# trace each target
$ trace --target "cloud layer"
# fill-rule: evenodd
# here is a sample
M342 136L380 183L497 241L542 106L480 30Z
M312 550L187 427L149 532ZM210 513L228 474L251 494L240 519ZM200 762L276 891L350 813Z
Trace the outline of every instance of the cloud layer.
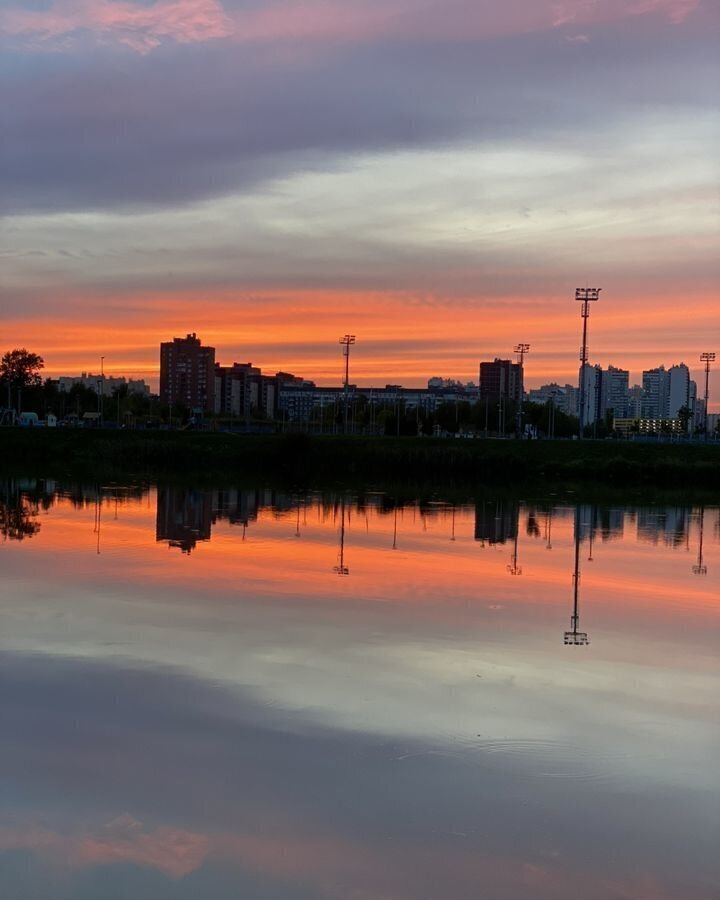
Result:
M153 320L173 293L195 290L219 323L252 310L258 296L287 311L313 290L350 321L379 294L446 305L449 314L470 300L496 336L495 353L506 353L494 304L499 296L523 302L572 295L577 282L598 281L619 306L643 308L658 294L682 302L699 334L716 334L720 324L707 303L719 276L717 258L720 121L716 104L718 12L703 0L637 0L488 3L281 1L275 2L55 0L47 3L0 5L3 85L0 202L6 217L0 245L4 275L0 315L15 323L6 340L32 344L24 322L47 322L47 347L57 344L57 304L66 323L87 322L87 298L93 298L95 333L117 324L117 297L133 306L139 295ZM662 334L657 353L673 343L674 323L661 317L661 303L652 325ZM534 323L530 339L549 348L559 335ZM278 320L278 344L295 342L284 312ZM689 359L704 349L689 335L676 352ZM166 330L201 330L178 316L164 318ZM558 377L569 377L578 362L569 348ZM310 337L307 352L284 361L289 368L311 359ZM413 306L407 312L424 332L431 326ZM511 314L517 332L534 320ZM594 345L602 355L617 345L617 332L609 344ZM249 345L244 355L256 358L262 347ZM125 354L117 366L138 362Z

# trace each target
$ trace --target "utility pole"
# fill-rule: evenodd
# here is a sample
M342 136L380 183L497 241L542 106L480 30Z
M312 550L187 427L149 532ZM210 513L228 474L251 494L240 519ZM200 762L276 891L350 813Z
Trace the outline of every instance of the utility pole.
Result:
M602 288L576 288L575 300L583 303L581 314L583 321L583 333L581 353L580 386L579 431L579 438L582 439L585 425L585 368L588 361L587 332L589 313L589 304L590 302L599 300L599 294Z
M343 347L343 354L345 362L344 397L344 433L348 434L348 412L349 390L349 367L350 347L355 343L356 339L354 335L346 334L338 341Z
M703 430L706 441L708 436L708 423L709 383L710 364L715 361L716 356L716 352L703 352L700 357L700 360L705 363L705 379L704 402Z
M524 382L523 371L524 355L530 351L530 345L527 343L518 343L514 348L514 352L518 354L518 363L520 367L520 376L516 391L516 400L517 404L516 421L518 436L522 436L522 425L523 413L522 406L523 402Z

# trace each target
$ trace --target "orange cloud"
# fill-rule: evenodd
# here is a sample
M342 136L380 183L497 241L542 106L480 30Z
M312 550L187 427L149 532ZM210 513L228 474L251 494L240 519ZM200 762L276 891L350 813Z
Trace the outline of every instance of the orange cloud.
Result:
M480 359L511 356L512 346L521 339L532 343L526 362L526 384L531 388L552 380L576 384L581 321L572 294L539 298L478 297L454 299L414 294L272 288L261 297L252 287L230 291L225 289L145 295L141 302L134 296L105 297L57 298L58 317L35 319L19 317L5 321L5 346L27 346L45 357L47 377L99 370L99 355L104 355L106 373L147 378L157 386L160 342L195 330L204 343L217 347L216 358L223 363L250 361L270 373L284 369L328 385L341 383L342 363L337 337L351 330L358 338L351 362L353 381L370 386L391 383L422 386L433 374L477 382ZM682 298L658 290L646 295L609 288L590 319L591 362L624 367L631 370L631 383L640 381L642 369L685 361L698 381L703 379L699 355L705 348L707 332L719 321L716 297L702 293ZM716 407L720 389L720 369L714 370L711 382L711 406ZM66 313L73 306L73 319Z

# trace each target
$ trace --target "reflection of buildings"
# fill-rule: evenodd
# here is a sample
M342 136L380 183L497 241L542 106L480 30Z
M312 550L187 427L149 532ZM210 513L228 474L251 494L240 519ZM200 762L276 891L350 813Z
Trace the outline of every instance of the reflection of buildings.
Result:
M579 594L580 572L580 549L582 529L581 525L582 507L577 507L575 515L575 548L573 582L573 612L571 618L571 630L564 632L564 645L579 646L589 645L589 639L587 633L579 630Z
M230 524L247 526L251 521L256 521L258 516L258 510L262 499L257 491L242 490L235 488L216 490L211 493L212 513L212 523L222 519L227 519Z
M638 540L655 544L662 542L670 546L678 546L685 544L688 535L689 521L689 509L680 507L660 507L656 508L642 508L638 510L637 529Z
M519 508L518 504L505 501L491 502L483 501L475 505L475 540L492 545L505 543L509 540L516 540L518 532Z
M168 541L170 546L179 548L185 553L190 553L199 541L209 540L211 536L212 516L212 492L192 489L159 487L157 493L156 541Z

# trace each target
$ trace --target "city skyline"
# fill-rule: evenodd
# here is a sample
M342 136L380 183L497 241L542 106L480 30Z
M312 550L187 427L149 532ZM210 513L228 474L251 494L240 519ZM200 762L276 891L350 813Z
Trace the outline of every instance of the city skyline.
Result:
M588 364L590 368L608 368L629 374L629 387L641 387L645 375L649 372L685 365L689 371L691 379L702 385L705 364L701 363L696 367L682 359L670 361L666 359L637 372L630 369L624 369L623 365L616 367L611 362L603 365L592 360ZM427 372L418 378L419 383L408 382L401 385L410 389L426 388L432 380L455 381L464 385L473 385L478 389L480 382L479 376L480 365L490 363L490 358L484 360L476 359L475 372L466 377ZM264 375L273 375L293 370L291 365L281 363L276 367L265 367L251 360L220 359L220 352L217 347L210 347L214 352L214 365L226 368L238 365L242 366L250 366L258 370L264 370ZM92 366L80 373L60 372L51 365L47 366L42 369L42 377L69 382L73 380L78 381L100 378L99 374L92 374ZM526 361L523 366L523 380L525 393L555 386L562 387L563 376L538 383L539 377L528 377ZM351 384L372 388L402 383L390 377L392 373L388 372L385 377L363 380L355 377L350 378ZM131 377L134 371L112 367L108 365L108 358L103 356L105 376L109 383L115 380ZM316 383L320 386L334 387L341 384L343 379L342 372L337 373L335 378L326 384L306 372L296 371L291 373L297 378ZM160 364L156 370L151 370L149 388L155 393L162 393L160 386ZM515 362L516 353L511 352L504 354L497 353L488 355L497 360ZM714 412L716 406L720 409L720 401L714 398L712 392L713 370L711 366L710 412ZM573 385L578 383L580 366L574 376L570 375L565 384ZM182 336L176 336L161 342L161 346L168 342L183 340ZM208 346L207 342L198 334L201 344ZM353 374L355 369L355 349L353 355ZM702 400L702 390L697 397Z
M412 386L432 374L464 379L474 378L477 360L509 355L517 341L531 342L527 384L574 381L578 367L581 322L571 299L578 284L601 284L604 292L590 323L590 361L624 366L634 374L661 362L685 362L700 382L699 353L714 346L720 333L717 190L720 123L716 101L718 9L710 0L517 0L504 4L414 0L259 0L249 6L239 0L90 0L29 4L8 0L0 7L0 38L6 99L2 116L3 289L0 306L5 346L26 346L45 356L48 376L93 368L102 353L109 373L157 380L157 345L169 336L194 330L226 360L250 361L266 370L289 368L323 384L337 381L342 371L336 336L350 330L359 337L352 363L355 381L378 385L389 377ZM720 370L713 371L710 396L720 398Z

